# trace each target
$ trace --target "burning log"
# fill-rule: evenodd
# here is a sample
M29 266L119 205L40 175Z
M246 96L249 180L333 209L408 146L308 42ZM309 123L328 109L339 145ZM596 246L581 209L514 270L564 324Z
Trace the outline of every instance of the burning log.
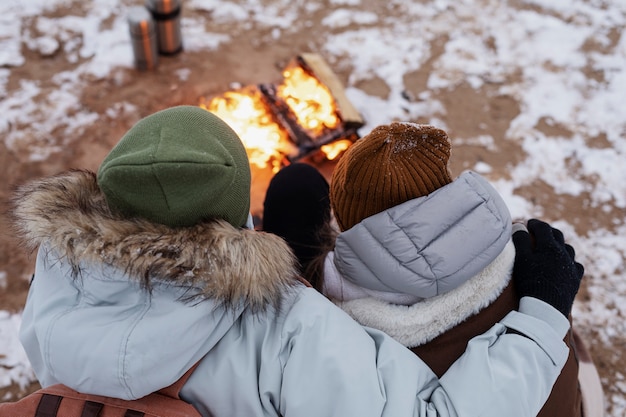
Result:
M260 84L258 87L264 99L265 104L267 105L279 124L285 129L292 141L297 145L301 147L306 145L311 141L311 137L306 132L304 128L298 124L296 116L292 110L281 98L277 96L277 89L275 85L271 84Z
M207 103L201 101L200 106L221 116L240 136L249 153L251 163L263 168L269 164L275 172L285 165L316 153L322 152L328 159L333 159L358 138L357 129L363 126L364 122L360 115L348 100L341 83L321 56L308 53L300 55L291 61L283 71L283 81L279 84L261 84L226 93L220 97L216 97Z
M346 96L342 83L323 58L319 54L309 53L304 53L295 58L298 65L306 70L328 88L332 96L335 100L338 114L346 129L358 129L364 125L364 121L359 113Z

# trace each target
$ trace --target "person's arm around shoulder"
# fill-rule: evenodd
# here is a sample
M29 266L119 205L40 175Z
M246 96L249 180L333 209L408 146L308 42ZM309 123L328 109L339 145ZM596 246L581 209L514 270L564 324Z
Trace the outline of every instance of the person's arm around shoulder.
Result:
M548 304L535 298L524 297L520 305L520 311L513 311L484 334L475 337L469 342L465 352L439 380L441 389L434 392L430 400L435 405L449 402L459 415L468 416L525 416L532 417L536 416L550 394L553 386L567 359L569 351L563 339L570 323L555 309Z
M542 327L528 328L517 326L517 314L524 314L537 319L547 324L563 338L570 328L569 316L584 273L584 266L575 260L575 251L571 245L565 243L562 232L537 219L530 219L527 227L518 223L513 226L513 239L516 249L516 256L513 277L516 290L520 298L519 313L513 312L501 322L509 328L523 333L529 337L540 340L540 337L532 337ZM543 346L549 353L553 351L551 344ZM563 349L560 345L554 349Z
M535 416L545 402L567 358L569 352L563 340L570 325L567 319L584 273L583 265L575 261L575 250L564 242L563 234L546 223L532 218L528 223L528 228L518 226L514 227L513 241L516 247L516 255L513 277L516 290L521 299L519 310L510 313L490 331L471 340L465 353L440 380L445 393L451 398L461 415L482 415ZM494 388L494 394L491 398L483 396L483 401L476 400L487 391L484 386ZM476 376L473 385L467 385L472 380L465 378L473 366Z
M439 380L417 356L382 332L361 327L342 311L309 289L310 293L294 306L290 313L297 317L308 317L304 322L298 319L287 325L283 337L289 352L285 355L280 407L280 413L286 417L346 415L373 416L535 416L547 398L567 358L568 351L562 339L570 324L559 308L570 308L582 276L582 266L574 261L573 251L551 233L547 234L539 230L537 246L525 248L526 240L514 239L521 255L516 261L533 264L532 268L516 266L515 283L523 298L519 312L513 312L487 332L471 340L466 351ZM535 288L548 278L554 288L569 288L566 296L557 303Z

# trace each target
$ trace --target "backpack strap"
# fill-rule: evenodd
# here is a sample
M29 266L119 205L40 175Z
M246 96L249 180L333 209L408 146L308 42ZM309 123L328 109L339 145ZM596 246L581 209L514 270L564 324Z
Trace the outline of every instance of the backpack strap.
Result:
M35 417L56 417L58 409L61 403L62 397L54 395L48 394L43 394L35 412Z
M59 407L63 398L62 396L53 394L43 393L36 409L34 417L58 417ZM104 404L92 401L85 401L80 417L98 417L104 405ZM133 410L128 410L124 417L134 417L128 412ZM143 417L143 413L137 416L139 417Z
M160 390L157 392L163 395L177 399L180 399L179 395L182 388L187 381L191 375L199 365L200 361L196 362L182 377L171 385Z
M146 407L146 401L151 396L146 396L133 405L141 404L138 410L128 405L134 402L92 395L82 394L60 384L38 390L40 395L38 403L35 403L36 396L29 396L22 400L33 404L30 412L23 415L32 415L34 408L34 417L64 417L59 412L62 400L66 398L70 399L69 405L65 403L65 413L69 407L74 407L72 416L86 417L98 417L106 404L125 409L124 417L144 417L144 412L139 410ZM149 400L164 405L170 404L171 399L183 401L179 395L182 388L199 364L198 361L178 380L171 385L158 391L156 397ZM188 409L185 415L198 415ZM191 405L185 403L191 410L195 410ZM26 404L21 407L30 406Z

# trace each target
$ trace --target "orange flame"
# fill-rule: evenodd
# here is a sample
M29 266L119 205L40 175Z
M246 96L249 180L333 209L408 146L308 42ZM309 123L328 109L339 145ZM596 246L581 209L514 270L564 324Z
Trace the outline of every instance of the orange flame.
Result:
M274 172L279 171L285 155L297 155L297 147L289 141L287 134L273 119L267 108L262 101L258 90L254 87L248 87L237 91L231 91L214 98L208 103L201 102L199 106L215 114L227 123L240 137L247 151L250 162L260 168L265 168L270 164Z
M325 155L328 160L333 160L340 154L351 146L353 142L347 139L343 139L341 140L335 141L331 143L321 146L320 149Z
M286 157L292 157L298 155L298 148L290 139L288 134L275 120L263 99L260 91L254 86L248 86L213 98L207 102L202 98L199 106L215 114L227 123L240 137L247 151L250 163L262 169L270 166L276 173L286 161ZM329 130L337 128L340 122L335 101L330 91L315 77L296 64L292 64L283 72L284 80L277 88L277 94L290 108L298 124L314 139ZM350 140L340 140L320 147L327 159L332 160L352 144Z
M326 86L324 86L317 78L307 73L301 66L291 66L283 72L284 80L282 84L278 86L277 92L278 96L282 98L291 109L295 115L299 124L310 132L311 132L313 137L322 134L327 129L335 129L340 123L334 98Z

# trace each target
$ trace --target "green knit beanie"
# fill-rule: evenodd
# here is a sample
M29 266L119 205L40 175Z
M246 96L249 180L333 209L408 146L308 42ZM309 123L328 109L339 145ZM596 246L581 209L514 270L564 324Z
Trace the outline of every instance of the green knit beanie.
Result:
M195 106L179 106L157 112L141 120L131 128L105 158L98 171L97 180L110 208L130 217L139 217L173 227L191 226L208 219L217 218L226 220L235 227L242 227L246 222L250 208L250 189L251 177L249 163L245 148L237 135L226 123L210 112Z

